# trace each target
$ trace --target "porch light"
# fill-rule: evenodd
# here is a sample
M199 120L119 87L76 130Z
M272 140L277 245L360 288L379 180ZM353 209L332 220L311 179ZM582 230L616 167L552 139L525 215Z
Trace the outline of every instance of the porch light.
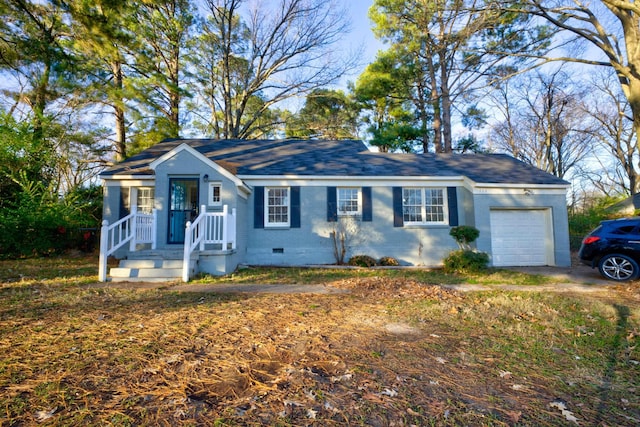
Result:
M203 177L203 182L207 183L209 180L209 175L207 174L206 173Z

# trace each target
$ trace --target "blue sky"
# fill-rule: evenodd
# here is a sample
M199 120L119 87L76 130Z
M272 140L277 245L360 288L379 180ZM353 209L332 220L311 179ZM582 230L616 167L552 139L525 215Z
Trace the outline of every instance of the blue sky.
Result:
M365 44L366 49L365 56L373 59L376 53L383 45L377 40L376 40L371 29L371 22L368 17L368 11L373 3L373 0L352 0L349 4L351 14L352 26L353 30L349 38L357 42L360 41Z
M369 63L373 62L378 51L384 48L383 44L375 38L371 29L371 22L368 17L368 13L369 9L373 3L373 0L350 0L346 7L350 14L352 32L345 36L344 45L345 50L362 48L361 65L353 74L343 78L338 86L343 89L346 88L347 81L355 81L359 75Z

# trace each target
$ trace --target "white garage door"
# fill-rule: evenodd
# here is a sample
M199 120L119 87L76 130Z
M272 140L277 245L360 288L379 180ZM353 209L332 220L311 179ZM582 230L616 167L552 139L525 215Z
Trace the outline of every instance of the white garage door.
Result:
M537 209L535 210L491 210L490 217L492 253L492 262L494 266L536 266L553 264L553 245L550 209Z

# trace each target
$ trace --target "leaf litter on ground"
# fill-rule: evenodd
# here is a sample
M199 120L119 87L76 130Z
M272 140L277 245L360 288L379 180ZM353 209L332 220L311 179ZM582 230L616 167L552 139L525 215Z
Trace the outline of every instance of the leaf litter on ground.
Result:
M637 308L632 309L618 341L623 358L616 354L616 375L601 379L607 365L586 364L604 350L603 362L614 360L613 350L605 344L588 354L606 332L606 324L595 334L576 333L593 310L601 310L593 329L606 318L616 328L615 308L566 297L489 292L466 295L414 279L373 276L336 279L326 284L349 291L333 295L233 295L191 294L158 290L87 289L79 286L28 285L39 294L25 293L15 283L3 290L0 311L0 353L2 358L0 403L11 423L25 425L37 424L42 416L54 424L293 425L487 425L554 425L571 421L560 408L548 405L558 397L581 404L563 409L582 423L593 423L602 418L621 425L640 417L638 401L630 398L638 386L638 367L624 360L637 360ZM40 412L30 412L25 408L41 408Z

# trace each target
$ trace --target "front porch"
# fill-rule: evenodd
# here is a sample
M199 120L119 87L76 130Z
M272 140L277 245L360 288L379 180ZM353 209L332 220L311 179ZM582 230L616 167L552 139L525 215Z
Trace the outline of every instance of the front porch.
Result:
M115 253L125 251L125 255L121 257L120 266L111 269L111 280L149 281L172 280L179 279L186 282L197 273L202 272L219 275L231 272L236 268L233 256L236 252L236 209L229 211L226 204L221 212L207 212L206 206L202 205L198 216L192 221L186 222L183 249L158 249L157 233L158 215L156 209L150 214L140 213L134 208L130 214L112 224L105 220L102 225L100 240L99 277L100 282L107 281L107 259Z

